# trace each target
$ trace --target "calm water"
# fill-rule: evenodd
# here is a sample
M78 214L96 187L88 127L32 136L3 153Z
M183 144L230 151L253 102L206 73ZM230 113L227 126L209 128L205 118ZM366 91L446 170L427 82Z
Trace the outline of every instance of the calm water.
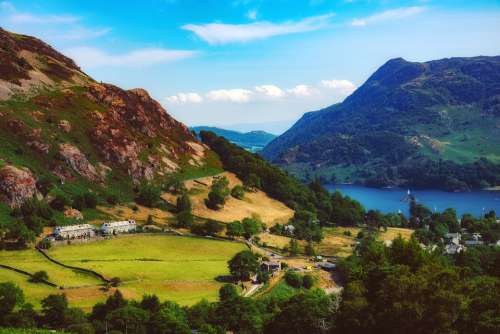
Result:
M456 209L459 218L464 213L471 213L477 217L490 210L495 210L499 215L500 211L500 191L484 191L462 192L455 193L436 190L411 190L411 192L416 198L418 202L433 210L440 211L450 207ZM330 191L340 190L344 194L359 201L368 209L377 209L386 213L400 211L408 216L408 204L401 201L407 194L407 189L394 188L386 189L371 188L357 185L326 185L325 187Z

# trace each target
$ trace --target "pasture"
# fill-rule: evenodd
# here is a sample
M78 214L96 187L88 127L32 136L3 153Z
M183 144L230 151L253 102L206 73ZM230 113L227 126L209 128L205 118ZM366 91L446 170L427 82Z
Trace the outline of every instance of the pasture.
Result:
M221 284L214 279L219 276L228 274L227 261L235 254L245 248L243 244L189 237L180 237L160 235L131 235L93 243L55 247L48 251L49 255L66 264L94 270L108 278L119 277L122 282L119 289L126 297L138 299L145 294L155 294L163 300L172 300L184 305L195 303L203 298L214 300Z
M185 305L191 305L202 299L215 300L219 289L222 285L215 278L228 274L227 262L234 254L246 248L243 244L198 238L148 234L122 236L108 240L53 247L47 252L50 256L65 264L95 270L108 278L119 277L122 282L118 288L127 298L139 299L145 294L155 294L163 300L170 300ZM60 293L66 294L72 306L77 306L88 310L97 302L102 301L115 290L103 290L102 282L95 277L68 269L50 262L34 249L19 251L0 251L0 263L33 273L40 270L46 270L51 281L65 288L62 290L42 284L35 284L28 281L28 277L5 269L0 268L0 281L12 281L24 290L27 300L38 308L41 300L49 294Z

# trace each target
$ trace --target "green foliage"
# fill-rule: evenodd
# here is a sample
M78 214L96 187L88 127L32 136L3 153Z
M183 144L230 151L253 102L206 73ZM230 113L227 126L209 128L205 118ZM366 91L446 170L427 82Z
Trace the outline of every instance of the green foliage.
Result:
M247 218L249 217L242 219L242 225L244 232L244 237L248 239L253 236L260 233L262 230L262 222L256 218Z
M31 282L38 283L46 281L48 281L49 278L47 272L43 270L41 271L34 272L30 280Z
M224 226L223 224L213 220L208 220L205 222L200 224L200 223L196 224L192 224L191 229L191 231L193 234L205 236L216 236L216 235L224 230Z
M71 201L69 197L64 193L60 192L58 192L54 198L50 203L50 207L55 210L60 211L64 211L65 207L70 205Z
M239 237L244 235L245 234L245 230L242 223L238 221L234 221L226 225L226 234L231 237Z
M294 271L292 271L290 270L285 273L285 277L284 277L287 284L292 287L297 289L303 286L303 279L301 275Z
M294 256L298 255L299 251L299 247L298 243L296 239L292 238L289 243L289 247L288 250L291 256Z
M231 191L231 196L237 199L241 200L244 198L245 192L244 187L240 185L235 185Z
M145 183L140 186L137 198L136 197L136 202L147 207L151 208L156 206L160 200L161 198L161 189L158 187L154 185L149 183Z
M4 320L9 314L11 314L16 306L21 306L24 302L24 295L22 290L18 287L12 283L8 282L2 282L0 285L0 320Z
M194 218L191 212L189 211L183 211L179 213L178 213L176 217L177 218L177 222L176 226L182 228L189 228L193 225L194 221Z
M180 197L177 198L176 205L176 209L178 213L185 211L191 212L192 208L191 200L190 199L188 194L187 193L183 193Z
M302 281L303 287L306 289L311 289L313 287L314 283L314 279L311 275L307 274L303 276Z
M230 192L228 187L229 183L226 177L216 177L213 182L209 194L208 192L208 197L205 201L206 206L211 209L216 210L220 209L225 203L228 196Z
M245 250L235 255L228 263L230 272L234 279L237 280L245 281L249 280L252 275L256 274L259 270L259 264L257 256L249 250Z

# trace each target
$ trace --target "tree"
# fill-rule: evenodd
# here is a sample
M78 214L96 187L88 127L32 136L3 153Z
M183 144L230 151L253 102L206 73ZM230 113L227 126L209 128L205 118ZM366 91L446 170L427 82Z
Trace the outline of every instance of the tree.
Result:
M259 270L259 264L257 256L249 250L238 252L228 263L230 271L234 279L244 281L249 280L252 275L256 274Z
M313 241L308 241L304 249L306 255L311 256L315 256L316 254L316 250L315 252L314 246L312 242Z
M299 247L297 239L291 238L289 244L289 252L291 256L296 256L299 252Z
M111 329L118 330L124 333L130 332L131 333L145 333L146 329L145 327L149 317L149 314L144 310L138 307L128 304L124 306L119 308L112 311L106 316L106 320L107 320Z
M42 270L43 271L38 271L33 274L30 280L31 282L38 283L46 281L48 281L48 275L46 271Z
M187 321L187 317L185 311L178 305L172 302L167 301L161 305L160 310L153 315L150 322L150 333L155 334L187 334L191 333L189 325Z
M228 187L229 183L226 177L220 177L215 179L212 184L211 189L208 195L208 198L204 201L207 207L213 210L219 210L225 203L230 191Z
M188 211L183 211L177 214L177 227L184 228L189 228L193 225L194 219L193 215Z
M244 230L244 234L247 239L261 232L262 228L262 223L258 220L254 218L244 218L242 222L242 225Z
M51 328L64 328L66 321L66 313L68 309L68 302L66 296L63 294L57 294L59 295L51 294L41 301L42 306L43 322Z
M226 230L226 234L231 237L237 237L242 236L245 232L245 231L241 222L237 221L235 221L228 224L227 223Z
M6 232L5 237L7 239L16 240L16 248L26 248L28 243L34 242L36 236L34 232L27 228L27 226L22 222L14 222L9 225Z
M231 191L231 196L237 199L241 200L244 198L245 192L244 187L240 185L235 185Z
M224 228L224 225L214 220L210 220L210 219L204 224L205 234L207 235L214 236L221 232Z
M333 316L332 309L332 299L321 290L317 289L306 293L300 293L292 297L282 308L280 312L273 318L265 329L264 333L280 333L315 334L328 333L332 325L332 320Z
M149 215L147 216L146 225L154 225L155 223L153 219L152 215Z
M150 208L153 207L160 201L161 197L161 192L160 188L152 184L148 183L145 183L147 184L143 184L139 189L139 192L137 198L136 197L136 202Z
M12 313L15 307L20 306L24 303L24 295L22 290L17 286L10 282L0 283L0 320L2 320L7 316Z
M238 295L235 285L231 284L224 284L219 290L219 299L222 303L223 302L235 299Z
M262 188L261 180L256 174L252 173L251 173L245 178L244 179L244 186L246 190L251 191L255 191L258 189Z
M177 198L176 207L176 211L179 213L185 211L191 212L192 208L192 206L191 201L188 194L187 193L183 193L182 195Z

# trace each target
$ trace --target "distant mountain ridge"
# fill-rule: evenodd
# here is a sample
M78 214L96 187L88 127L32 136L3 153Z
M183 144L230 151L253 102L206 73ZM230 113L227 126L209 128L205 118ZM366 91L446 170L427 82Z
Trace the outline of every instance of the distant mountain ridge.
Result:
M234 143L246 149L254 151L261 149L267 145L270 142L278 136L264 131L258 131L242 132L224 129L218 127L202 126L197 126L195 127L191 127L191 130L195 131L198 135L202 131L209 131L213 132L219 136L221 136Z
M332 176L338 181L363 183L373 185L407 185L455 190L498 185L500 181L500 91L500 57L482 57L444 59L420 63L407 61L401 58L392 59L382 66L358 89L342 103L336 104L316 112L306 113L293 127L270 143L261 153L264 157L304 177L321 176L329 180Z

